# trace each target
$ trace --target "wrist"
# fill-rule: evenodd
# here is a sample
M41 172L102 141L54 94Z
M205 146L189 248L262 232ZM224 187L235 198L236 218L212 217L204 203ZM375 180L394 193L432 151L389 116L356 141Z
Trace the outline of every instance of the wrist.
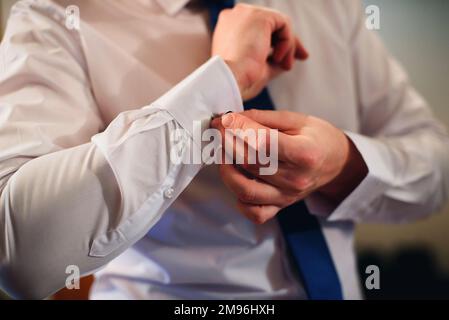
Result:
M224 60L233 74L236 81L242 98L244 97L246 91L247 85L247 81L246 77L244 73L237 63L233 62L229 60Z
M368 174L368 168L362 156L355 145L350 138L345 135L348 145L348 151L347 156L341 171L333 180L318 190L318 192L333 202L339 203L352 193Z

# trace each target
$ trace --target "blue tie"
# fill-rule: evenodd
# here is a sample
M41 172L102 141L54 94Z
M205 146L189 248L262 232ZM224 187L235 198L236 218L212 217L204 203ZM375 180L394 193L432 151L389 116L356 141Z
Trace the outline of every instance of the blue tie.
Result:
M341 300L343 297L340 282L329 250L320 225L317 219L309 213L303 200L290 206L282 210L278 213L277 218L285 239L290 254L294 264L298 270L298 274L302 281L309 299L316 300ZM244 103L245 110L255 108L265 110L275 110L274 105L266 87L258 96L251 100ZM216 25L220 11L234 6L234 0L206 0L210 15L211 28L214 29Z

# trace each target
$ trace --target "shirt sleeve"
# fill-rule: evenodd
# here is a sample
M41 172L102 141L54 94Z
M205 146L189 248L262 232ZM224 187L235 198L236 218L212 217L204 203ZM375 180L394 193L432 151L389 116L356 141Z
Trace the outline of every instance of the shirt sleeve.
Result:
M439 209L447 201L449 193L449 139L445 128L434 116L425 100L413 88L403 68L388 52L376 33L367 29L365 25L365 16L359 6L352 4L348 11L353 13L353 18L347 21L355 21L350 45L358 91L360 114L360 129L356 132L346 132L347 136L352 140L366 162L369 172L365 179L343 202L336 206L315 195L309 200L313 207L325 214L330 213L329 217L330 221L347 220L362 222L401 223L423 218Z
M229 111L242 111L240 94L233 75L221 58L215 56L153 104L121 114L107 126L102 121L91 89L78 33L64 28L61 9L47 1L22 1L14 7L0 51L3 63L0 75L0 287L15 298L45 298L65 285L68 267L73 265L79 268L81 275L91 273L106 264L140 239L160 219L164 212L203 167L201 162L189 164L183 161L173 161L172 152L183 155L197 151L198 146L192 137L198 129L200 136L212 116ZM194 121L200 122L202 126L194 126Z

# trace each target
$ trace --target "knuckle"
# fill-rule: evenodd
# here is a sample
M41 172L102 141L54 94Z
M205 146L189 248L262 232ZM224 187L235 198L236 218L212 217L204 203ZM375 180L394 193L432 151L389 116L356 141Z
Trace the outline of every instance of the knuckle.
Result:
M277 111L281 117L286 119L293 118L296 114L297 113L285 110L279 110L281 111Z
M309 170L317 168L321 163L322 156L320 151L316 150L307 150L291 149L286 155L289 161L302 167Z
M234 6L233 10L235 10L237 12L246 12L250 14L254 12L255 11L255 7L244 3L238 3Z
M237 194L240 201L241 201L245 203L250 203L255 201L256 197L256 195L254 189L249 187L241 187Z
M263 224L270 220L272 218L277 214L279 210L274 207L261 206L259 207L258 208L258 213L255 217L254 215L254 220L256 224Z
M288 26L291 26L292 22L292 20L290 16L286 14L279 13L282 17Z
M294 184L293 187L296 192L301 193L309 189L312 183L312 181L309 177L303 176L302 177L298 177L294 180Z
M245 119L242 115L236 114L234 120L233 127L236 129L245 129L246 125L246 117Z
M221 21L224 19L228 18L229 16L232 12L232 10L230 9L223 9L220 13L218 17L218 20Z
M298 178L297 184L298 188L300 191L304 191L308 189L310 187L311 183L311 179L310 179L307 177L303 177L299 179Z
M285 156L289 163L297 164L300 163L301 157L301 153L298 149L294 148L290 148L286 150L285 151Z
M283 201L282 205L288 206L296 202L297 200L297 196L295 195L285 195Z
M267 220L263 215L260 214L253 216L253 220L256 224L260 225L264 224Z
M312 151L314 152L308 152L303 155L301 161L304 165L306 167L310 169L313 169L319 166L321 157L320 152L316 151Z
M255 223L259 225L264 224L268 219L268 218L265 212L265 208L263 206L259 206L255 208L254 208L251 216L251 220Z
M255 19L260 20L266 22L270 19L270 16L267 11L261 8L254 7L253 9L252 7L251 13L254 18Z
M260 110L255 109L251 109L245 112L248 117L251 118L258 118L256 117L260 114Z
M260 225L265 223L269 220L276 215L279 210L274 207L264 206L247 206L243 205L245 206L240 206L243 214L250 220L254 223Z
M238 3L233 7L236 9L241 9L246 7L248 6L242 3Z
M232 13L232 9L224 9L220 11L220 15L230 15L228 14Z

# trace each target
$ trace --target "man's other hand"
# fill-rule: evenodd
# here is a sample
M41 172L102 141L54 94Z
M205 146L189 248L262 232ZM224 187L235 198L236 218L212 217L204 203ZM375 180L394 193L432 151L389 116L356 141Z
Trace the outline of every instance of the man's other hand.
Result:
M246 158L244 164L220 164L221 177L226 185L238 198L238 208L243 214L256 223L263 223L272 218L282 209L316 192L334 202L341 202L357 187L367 174L367 167L362 157L355 146L343 132L326 121L299 113L286 111L271 111L252 110L237 114L227 114L212 121L212 127L221 130L224 140L229 137L224 131L276 129L279 131L278 138L278 171L272 175L260 175L260 164L249 164ZM235 148L233 153L240 152Z
M224 59L233 72L239 86L242 97L244 101L251 99L258 95L271 79L281 72L291 70L296 59L306 60L309 55L297 37L294 35L289 17L277 11L261 7L243 4L238 4L232 9L222 10L213 36L212 55L219 55Z

